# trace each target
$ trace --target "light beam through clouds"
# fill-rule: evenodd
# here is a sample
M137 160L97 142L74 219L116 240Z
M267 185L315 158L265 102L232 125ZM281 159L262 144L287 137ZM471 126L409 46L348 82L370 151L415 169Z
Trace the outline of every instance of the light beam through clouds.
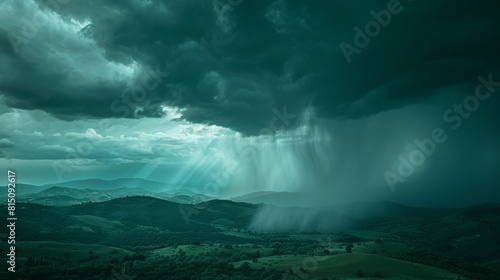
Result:
M461 102L477 87L477 76L491 77L490 85L500 80L497 31L500 26L497 1L441 1L437 2L401 1L404 11L391 16L391 22L348 64L338 44L353 40L353 27L365 25L375 19L372 12L387 9L388 1L374 1L362 7L350 1L303 2L291 0L261 1L241 1L222 16L210 5L194 1L94 1L41 1L2 2L0 32L0 163L30 169L26 183L43 184L62 180L50 168L55 163L65 167L62 179L140 177L173 184L222 197L230 197L258 191L306 192L318 198L318 205L355 200L385 199L409 204L446 205L480 203L498 195L499 115L496 93L472 116L464 120L460 130L449 133L449 140L393 193L386 185L383 172L397 168L399 155L406 156L415 149L415 139L423 139L442 123L442 115L452 104ZM460 196L464 201L450 197L450 192ZM290 119L283 123L283 116L297 116Z

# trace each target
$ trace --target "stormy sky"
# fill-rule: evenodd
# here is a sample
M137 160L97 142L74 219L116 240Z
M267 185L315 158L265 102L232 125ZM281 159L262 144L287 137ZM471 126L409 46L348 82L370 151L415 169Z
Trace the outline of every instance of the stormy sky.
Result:
M0 2L0 166L17 170L19 183L42 184L80 179L136 177L174 184L215 196L228 197L256 191L297 191L315 194L326 202L365 200L389 200L414 205L457 206L494 201L499 197L500 155L499 105L500 79L500 3L496 0L472 1L375 0L371 1L226 0L129 0L117 1L35 0L19 1L8 0Z

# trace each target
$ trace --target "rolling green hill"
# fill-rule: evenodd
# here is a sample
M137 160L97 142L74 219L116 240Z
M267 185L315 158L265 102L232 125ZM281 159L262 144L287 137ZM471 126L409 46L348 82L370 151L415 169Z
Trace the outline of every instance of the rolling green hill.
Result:
M260 258L257 262L250 265L252 267L257 269L264 268L272 268L284 271L285 275L305 278L320 279L323 277L335 277L343 279L398 279L419 280L424 279L435 280L468 279L442 269L433 267L371 254L354 253L350 254L343 254L332 256L315 256L299 255L295 256L291 255L273 256ZM243 261L233 263L236 267L240 267L243 263Z
M280 223L279 211L286 213L288 218L294 217L299 224L304 217L301 213L311 209L298 207L291 208L260 205L223 200L213 200L196 204L183 204L146 196L131 196L96 202L59 207L25 203L16 204L16 235L19 251L19 261L23 267L20 279L35 279L44 273L72 276L64 279L79 279L80 275L93 275L100 279L111 279L113 269L126 267L143 279L158 279L166 271L182 278L195 272L205 275L239 275L241 279L284 279L294 279L307 274L312 280L327 277L341 279L400 279L475 279L494 280L500 277L496 268L499 260L500 208L489 207L485 208L477 207L457 210L421 209L389 203L381 203L355 206L351 218L346 212L338 213L331 208L319 210L310 218L333 223L341 221L345 226L329 233L296 231L263 232L252 226L263 215L275 215L274 223ZM312 270L304 260L312 258L317 262ZM46 192L65 192L65 188L54 188ZM382 209L369 215L363 214L369 209ZM347 253L346 247L351 242L353 253ZM0 212L7 212L6 205L0 205Z

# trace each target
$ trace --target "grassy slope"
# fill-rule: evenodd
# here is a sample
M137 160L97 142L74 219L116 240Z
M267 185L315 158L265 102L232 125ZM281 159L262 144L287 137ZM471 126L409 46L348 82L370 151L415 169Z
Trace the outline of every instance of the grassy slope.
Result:
M340 277L350 279L358 279L355 275L356 270L361 269L366 277L359 279L370 279L370 277L375 271L379 271L383 273L385 279L405 279L409 280L418 279L436 279L455 279L458 275L449 272L445 270L429 266L394 259L382 256L362 253L353 253L330 256L295 256L289 255L265 257L259 259L258 263L251 263L250 266L256 268L262 268L260 267L279 269L285 271L291 270L296 272L299 276L303 273L315 277ZM234 263L238 268L244 261ZM301 267L305 269L304 273L299 271Z
M29 255L36 258L44 258L50 261L52 257L69 258L70 266L79 265L91 265L93 261L96 263L107 260L111 258L122 259L126 256L135 254L131 251L111 246L93 244L67 243L48 241L27 241L23 242L17 242L17 249L19 253L18 260L22 265ZM88 254L91 250L92 254ZM57 261L55 263L61 263Z

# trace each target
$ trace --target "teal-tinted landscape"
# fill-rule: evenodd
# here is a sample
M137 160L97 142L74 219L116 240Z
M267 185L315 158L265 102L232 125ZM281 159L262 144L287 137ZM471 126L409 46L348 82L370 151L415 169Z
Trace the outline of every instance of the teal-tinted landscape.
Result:
M207 198L202 202L180 203L175 193L161 192L162 198L147 195L135 196L136 188L108 189L118 196L93 203L96 193L103 194L104 190L58 187L52 186L41 191L19 195L20 199L16 206L17 223L16 230L16 273L1 271L2 279L444 279L499 279L500 245L500 205L488 204L459 209L438 209L410 207L390 202L354 203L337 208L327 208L314 212L314 220L319 222L272 229L258 224L258 214L270 207L275 211L295 212L299 215L315 209L306 207L278 206L281 197L287 199L300 193L261 193L235 198L240 202ZM196 194L184 194L181 198L191 197L193 201L201 198ZM256 202L273 199L274 205ZM4 204L0 209L1 214L8 211ZM2 259L6 259L5 245L2 249ZM249 196L254 203L242 202ZM42 201L51 201L45 206Z

